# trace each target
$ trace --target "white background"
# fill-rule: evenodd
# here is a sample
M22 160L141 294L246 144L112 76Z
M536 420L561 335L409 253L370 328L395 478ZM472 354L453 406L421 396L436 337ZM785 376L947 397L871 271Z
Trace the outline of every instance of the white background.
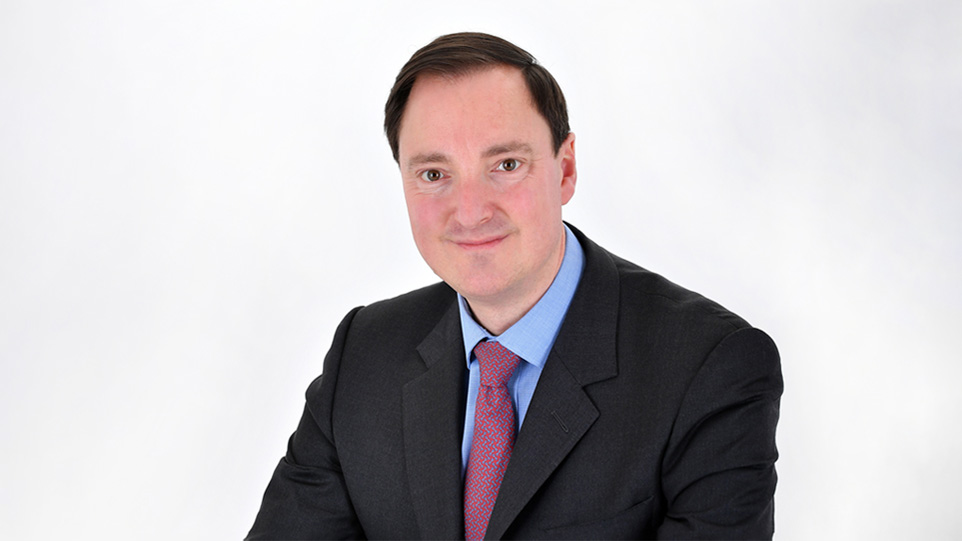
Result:
M962 8L958 2L475 2L471 8L448 2L58 2L0 1L0 531L8 538L238 538L247 534L269 477L299 417L307 384L318 374L336 324L349 309L435 281L411 241L400 183L381 128L383 102L399 68L415 50L440 34L469 29L496 33L531 51L557 78L567 94L579 158L580 184L564 215L602 246L721 302L773 336L781 349L786 386L778 435L777 538L948 538L962 531L959 511L962 294Z

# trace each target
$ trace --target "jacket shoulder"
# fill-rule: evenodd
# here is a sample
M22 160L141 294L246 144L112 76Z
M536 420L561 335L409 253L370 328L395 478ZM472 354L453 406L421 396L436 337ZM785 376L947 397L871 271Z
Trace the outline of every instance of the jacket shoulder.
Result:
M357 312L351 325L350 337L376 338L380 343L409 344L417 344L432 330L456 301L456 293L446 283L440 282L392 298L373 303L362 308Z
M654 272L648 270L613 254L609 254L618 270L623 306L631 310L658 311L669 317L680 317L684 319L688 328L704 325L716 328L720 331L731 332L751 326L746 320L718 303L698 293L685 288Z

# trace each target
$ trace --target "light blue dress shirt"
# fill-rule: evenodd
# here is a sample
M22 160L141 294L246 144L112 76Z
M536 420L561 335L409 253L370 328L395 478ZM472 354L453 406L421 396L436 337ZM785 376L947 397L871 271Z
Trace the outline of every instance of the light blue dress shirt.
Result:
M508 388L516 412L519 431L546 360L557 335L580 279L584 264L584 251L571 231L566 225L565 252L561 266L550 287L542 297L521 319L498 336L493 336L473 319L465 299L459 295L460 318L465 350L465 357L469 371L468 390L462 446L462 478L465 472L473 437L475 408L480 382L480 368L473 351L476 344L484 339L499 342L522 359L508 383Z

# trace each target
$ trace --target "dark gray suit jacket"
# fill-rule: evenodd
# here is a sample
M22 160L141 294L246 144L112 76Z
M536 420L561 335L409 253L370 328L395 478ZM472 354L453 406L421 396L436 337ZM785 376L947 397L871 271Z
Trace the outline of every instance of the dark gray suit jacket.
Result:
M605 251L575 230L585 252L585 271L543 371L519 434L487 529L488 538L678 538L767 538L773 533L775 434L782 383L778 352L770 338L721 306ZM249 538L408 538L463 539L461 452L467 374L455 293L447 285L438 284L350 312L338 328L321 376L308 387L304 414L267 489Z

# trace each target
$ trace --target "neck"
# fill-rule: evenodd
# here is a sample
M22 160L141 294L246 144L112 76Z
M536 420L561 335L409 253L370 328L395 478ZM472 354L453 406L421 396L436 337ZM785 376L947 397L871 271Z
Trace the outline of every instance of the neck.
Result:
M537 302L520 304L508 307L502 306L494 306L490 307L482 303L474 301L468 300L468 304L471 314L482 327L494 336L500 335L522 318Z

